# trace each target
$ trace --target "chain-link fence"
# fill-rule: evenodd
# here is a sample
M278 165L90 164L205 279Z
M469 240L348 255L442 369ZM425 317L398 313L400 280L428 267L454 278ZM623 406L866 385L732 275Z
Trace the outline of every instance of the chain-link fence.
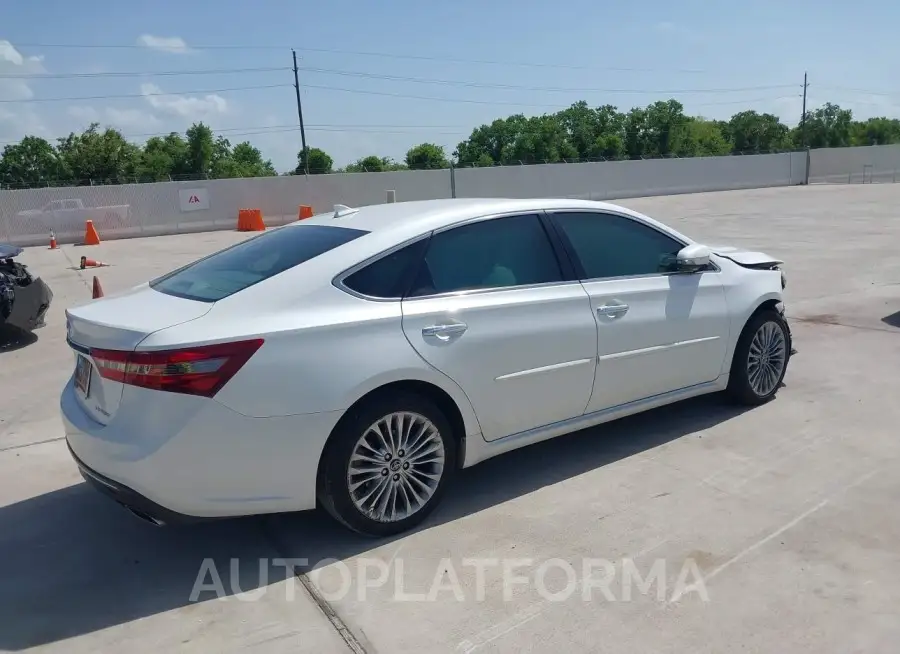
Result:
M60 242L75 242L83 238L85 221L91 219L102 238L109 238L234 228L240 208L260 208L269 226L298 219L298 205L312 205L316 211L327 211L335 204L361 206L385 202L390 189L399 201L462 197L561 197L603 200L656 195L804 184L807 171L807 156L804 151L775 154L550 164L296 176L60 187L0 191L0 240L25 245L46 243L52 229Z

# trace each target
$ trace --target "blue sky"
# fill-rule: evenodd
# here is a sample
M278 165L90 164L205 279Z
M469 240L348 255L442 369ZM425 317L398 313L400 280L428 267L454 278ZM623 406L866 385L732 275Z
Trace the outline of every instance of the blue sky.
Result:
M454 0L449 2L398 0L387 2L246 0L125 2L119 1L4 0L0 27L0 146L31 132L51 139L85 127L93 120L115 127L138 143L153 134L180 131L200 119L235 142L250 140L283 171L294 166L300 143L289 48L297 48L308 145L325 149L339 166L371 153L401 159L410 146L426 140L447 146L448 153L478 125L512 113L542 114L583 99L594 105L610 103L624 109L675 96L690 113L721 119L746 108L775 113L790 125L798 121L803 70L810 74L809 101L812 108L829 100L851 109L857 117L900 115L900 81L895 72L900 43L895 37L900 5L884 0L871 0L863 5L832 0L761 0L740 3L703 0L625 2L508 0ZM219 69L251 71L190 75L133 75L129 73L179 73ZM48 101L38 100L85 97L93 99Z

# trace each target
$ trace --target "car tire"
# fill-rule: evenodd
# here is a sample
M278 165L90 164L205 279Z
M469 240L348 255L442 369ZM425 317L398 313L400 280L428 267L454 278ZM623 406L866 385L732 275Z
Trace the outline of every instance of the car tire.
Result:
M320 473L318 499L320 505L334 518L349 529L367 536L384 537L407 531L422 522L438 505L457 465L457 446L449 420L431 400L416 393L396 392L370 398L344 416L331 435L325 450ZM385 432L387 422L402 428ZM383 438L373 429L377 427L382 430Z
M744 328L737 343L732 361L727 393L732 400L740 404L751 406L760 405L774 398L783 381L791 355L792 346L790 330L782 314L774 309L765 309L753 315ZM764 372L761 377L756 371L760 369ZM767 380L765 371L769 373Z

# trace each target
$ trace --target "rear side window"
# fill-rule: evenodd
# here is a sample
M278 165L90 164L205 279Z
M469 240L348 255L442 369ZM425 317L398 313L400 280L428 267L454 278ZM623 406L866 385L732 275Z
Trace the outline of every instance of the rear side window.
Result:
M419 266L428 242L427 237L384 256L346 277L342 282L345 287L360 294L370 297L384 299L400 299L408 290Z
M369 232L344 227L321 225L298 225L273 230L216 253L150 282L151 287L160 292L188 299L207 302L215 302L360 237Z

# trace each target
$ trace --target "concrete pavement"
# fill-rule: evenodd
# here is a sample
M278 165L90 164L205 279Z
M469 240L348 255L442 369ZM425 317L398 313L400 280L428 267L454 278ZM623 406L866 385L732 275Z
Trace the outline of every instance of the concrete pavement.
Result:
M71 354L64 343L64 308L90 295L90 276L97 274L107 292L126 288L247 236L228 232L106 242L96 248L30 249L22 259L48 280L56 294L46 328L0 353L0 651L152 651L455 652L806 652L892 652L900 631L896 608L900 603L900 481L896 471L900 343L900 225L894 217L900 185L870 185L771 189L626 200L622 204L650 214L705 242L754 247L786 259L788 307L799 351L775 402L743 412L709 396L513 452L461 473L444 503L422 529L398 538L374 542L348 533L320 514L281 515L182 529L156 529L138 521L81 483L61 438L55 398L71 372ZM220 574L226 600L209 591L190 601L204 560ZM298 579L273 562L274 557L306 559L310 571ZM94 271L72 271L83 251L114 265Z

